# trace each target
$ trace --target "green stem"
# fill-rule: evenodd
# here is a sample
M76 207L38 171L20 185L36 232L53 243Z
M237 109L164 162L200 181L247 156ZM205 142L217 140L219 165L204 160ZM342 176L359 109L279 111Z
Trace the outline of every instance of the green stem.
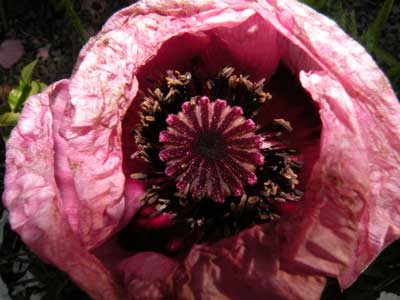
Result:
M67 14L72 24L78 32L83 43L86 43L88 39L88 36L80 20L73 7L71 0L62 0L63 4Z
M379 9L378 15L371 27L371 30L373 34L378 35L380 34L384 27L388 19L392 9L394 2L394 0L386 0L380 10Z
M375 48L380 37L381 32L382 32L392 10L393 5L395 0L385 0L384 3L380 9L377 16L372 25L365 31L361 37L361 40L370 52Z

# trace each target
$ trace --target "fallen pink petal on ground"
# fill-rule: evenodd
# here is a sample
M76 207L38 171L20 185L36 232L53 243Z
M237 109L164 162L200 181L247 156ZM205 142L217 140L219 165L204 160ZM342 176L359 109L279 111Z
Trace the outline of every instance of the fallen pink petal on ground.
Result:
M24 52L24 48L22 42L19 40L13 39L9 39L4 41L0 44L0 65L4 68L11 68L22 56Z

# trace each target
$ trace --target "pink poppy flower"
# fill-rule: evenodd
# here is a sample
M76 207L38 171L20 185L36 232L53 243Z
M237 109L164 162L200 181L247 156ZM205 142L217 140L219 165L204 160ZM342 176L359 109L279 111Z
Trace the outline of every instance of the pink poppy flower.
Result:
M28 246L42 258L64 271L94 299L319 299L326 276L337 277L342 288L348 287L385 246L400 236L399 183L400 107L387 79L364 49L341 30L334 22L295 0L149 1L140 2L116 13L82 50L72 76L51 85L43 93L33 96L28 100L7 144L7 152L4 203L10 213L10 222ZM274 119L284 127L294 127L287 140L297 151L296 157L305 164L300 173L290 175L293 184L305 194L298 202L275 198L272 207L280 219L252 226L229 237L210 243L196 243L178 256L168 255L156 249L181 250L182 237L172 215L163 213L153 217L152 207L142 208L145 182L132 178L132 174L147 174L146 164L130 157L138 148L130 132L137 126L140 97L137 92L149 88L147 78L170 69L183 69L193 57L201 57L203 72L216 72L226 65L231 65L255 80L266 78L266 90L272 94L271 102L251 121L242 116L241 109L213 99L201 98L193 109L171 112L168 127L159 132L164 152L159 156L170 169L165 174L177 180L177 188L185 190L197 200L205 195L223 203L224 197L241 195L247 186L257 186L258 170L267 160L260 155L272 147L265 135L258 135L256 130ZM171 157L174 144L172 133L180 130L174 122L195 118L193 112L203 117L202 109L213 112L222 121L231 112L246 134L241 137L252 139L247 153L236 165L226 157L243 149L232 144L232 132L224 131L223 137L228 154L213 165L207 161L198 161L192 177L180 175ZM199 119L203 128L190 128L186 131L196 136L200 129L215 133L213 125ZM119 236L121 229L136 246L135 250L124 247ZM204 163L209 163L208 176L214 183L198 184L204 176L200 171ZM231 177L227 166L246 167ZM217 113L219 107L227 109L225 115ZM185 144L189 152L196 148Z

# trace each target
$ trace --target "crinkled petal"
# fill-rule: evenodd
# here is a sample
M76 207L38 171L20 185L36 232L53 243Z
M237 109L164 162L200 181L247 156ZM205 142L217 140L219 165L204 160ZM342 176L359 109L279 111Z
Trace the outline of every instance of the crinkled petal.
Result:
M68 81L65 80L52 85L41 94L32 96L26 104L22 112L18 123L7 142L7 151L4 202L5 206L10 212L9 218L13 229L19 233L26 244L42 258L56 265L67 273L86 291L93 297L97 299L119 299L119 288L112 278L109 272L97 258L86 250L78 237L71 229L66 217L69 211L64 209L63 194L58 187L55 172L55 153L56 149L53 130L54 122L52 112L50 108L52 101L66 101L62 99L68 91Z
M185 261L184 270L178 269L175 275L175 286L178 291L178 299L219 299L229 300L252 299L315 299L319 299L325 283L325 278L312 273L303 272L299 273L292 269L291 265L279 262L280 248L285 246L285 243L281 243L279 235L272 226L266 225L252 228L243 232L232 238L224 240L213 246L198 245L194 247Z
M320 107L320 114L323 124L319 162L315 166L307 189L306 202L307 220L303 222L304 227L299 231L305 234L300 236L297 231L290 236L297 236L300 249L295 257L295 261L300 261L331 276L339 276L342 288L349 286L380 251L400 235L400 211L397 204L400 189L396 181L399 175L400 123L400 107L387 79L363 47L348 36L331 20L295 1L277 1L274 8L279 11L275 19L268 14L263 14L285 37L280 43L284 50L282 58L294 71L314 71L307 74L302 72L300 78L303 85ZM269 9L269 4L263 3L264 7ZM314 72L321 69L325 72Z
M137 81L133 78L134 70L126 65L125 55L129 52L129 44L123 43L127 33L120 33L116 32L113 36L94 45L91 51L83 51L84 60L70 80L70 100L66 105L61 121L60 128L61 135L67 142L66 155L72 174L72 181L75 186L82 217L77 218L86 222L80 228L80 234L85 244L92 247L102 242L114 232L124 215L126 206L133 206L128 202L136 201L137 197L130 198L124 194L125 178L122 168L121 134L122 130L121 121L125 113L138 89ZM85 47L91 48L94 40Z
M322 187L319 191L315 191L321 201L317 218L309 228L307 242L302 244L300 251L306 251L300 260L311 265L325 266L332 275L340 275L341 287L348 287L384 247L400 236L400 210L397 205L400 188L396 179L400 174L398 167L400 160L400 145L399 141L400 131L399 117L400 109L394 97L381 98L378 103L369 97L363 99L358 95L358 99L343 88L338 81L333 79L326 73L301 73L302 84L319 104L324 131L321 141L321 157L318 165L314 168L311 180ZM372 81L383 80L379 71L377 74L369 73ZM387 85L388 93L391 89ZM384 88L381 93L386 93ZM315 257L319 257L318 263ZM320 261L322 257L325 262ZM333 245L336 250L332 250Z

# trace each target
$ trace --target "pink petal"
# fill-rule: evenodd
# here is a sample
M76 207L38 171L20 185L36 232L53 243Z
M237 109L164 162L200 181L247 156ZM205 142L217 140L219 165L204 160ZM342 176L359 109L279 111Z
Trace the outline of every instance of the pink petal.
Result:
M52 85L41 94L32 96L26 104L16 127L13 131L7 145L7 173L5 177L5 183L4 204L10 212L10 222L14 230L18 232L26 244L41 257L62 269L86 291L96 299L118 299L119 289L116 283L100 261L86 250L77 236L71 229L65 217L69 211L63 209L63 198L55 177L55 143L53 139L54 121L50 106L50 101L65 101L65 90L68 91L68 81L64 80Z
M265 226L256 226L251 229L247 230L232 238L224 240L212 246L199 245L194 247L185 261L184 270L177 270L175 277L176 287L178 291L179 299L222 299L226 300L255 299L304 299L315 300L319 299L326 280L323 276L307 272L297 273L291 263L280 262L280 248L285 246L285 241L279 241L279 233L271 226Z
M10 68L20 59L24 52L24 48L21 41L19 40L9 39L4 41L3 41L0 46L0 65L4 68Z
M143 252L132 256L121 263L118 266L123 274L123 279L127 286L129 295L132 295L136 299L149 299L154 300L175 299L173 298L166 298L168 292L169 286L166 280L176 268L177 263L172 259L166 257L160 254L152 252Z
M131 79L132 74L116 71L125 69L124 62L119 55L123 52L115 52L109 49L101 49L108 54L108 59L112 60L115 56L115 64L110 63L101 70L96 71L85 69L93 63L101 63L101 58L96 58L94 53L89 53L85 61L71 78L69 87L70 101L66 104L63 115L60 119L60 132L67 145L65 156L71 168L71 179L75 188L78 199L80 216L76 219L85 221L80 230L81 239L90 247L97 245L103 241L115 231L124 215L127 219L133 215L126 216L126 207L134 207L133 203L138 200L139 194L129 192L125 195L125 178L122 168L121 135L121 126L120 122L137 89L137 83ZM133 214L135 210L129 210Z
M324 271L331 276L339 276L342 288L349 286L381 250L400 235L400 211L395 203L399 200L399 187L395 180L399 175L399 166L400 107L387 79L366 51L356 42L339 29L335 23L298 3L293 1L278 1L277 6L284 11L277 20L268 15L268 20L274 23L277 29L286 35L287 40L283 59L295 70L311 70L326 69L329 73L313 72L307 75L303 72L300 77L303 85L311 94L314 100L318 102L323 123L323 132L319 164L314 169L310 181L316 180L314 186L318 186L317 182L323 181L320 191L315 191L319 195L309 207L314 207L308 214L318 219L313 222L307 221L311 226L306 225L306 239L299 238L300 249L295 259ZM316 61L320 67L314 67Z
M337 269L336 274L340 274L340 282L343 287L348 287L384 247L399 237L400 231L400 210L396 208L400 189L396 179L400 174L398 167L400 160L400 144L398 140L400 135L399 108L395 98L391 96L390 87L378 91L382 94L387 93L387 98L375 99L361 97L357 99L343 88L338 81L333 80L327 73L302 73L301 78L303 85L320 105L320 111L325 131L322 140L321 151L325 157L321 157L320 163L313 171L314 180L322 181L322 189L318 192L323 200L318 222L314 222L308 234L310 245L303 244L303 248L314 248L314 255L322 257L320 251L330 254L330 258L325 259L328 267L331 271ZM328 237L332 246L338 247L337 252L322 243L321 236ZM370 72L371 80L385 80L377 69L375 73ZM309 265L318 263L311 256L303 258ZM333 190L324 193L324 187L329 188ZM363 87L364 82L360 82L359 88ZM336 255L332 262L332 253ZM318 244L320 249L315 248Z

